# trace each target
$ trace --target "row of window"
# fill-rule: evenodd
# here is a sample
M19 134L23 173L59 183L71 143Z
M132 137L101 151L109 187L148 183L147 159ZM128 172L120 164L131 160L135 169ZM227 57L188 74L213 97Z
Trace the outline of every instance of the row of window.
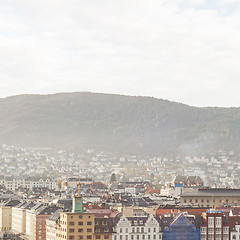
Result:
M201 199L201 202L200 199L194 199L196 200L192 199L184 199L184 203L187 203L189 201L191 203L195 202L196 203L200 202L203 203L206 201L208 203L212 202L214 203L217 201L215 199L211 200L207 199ZM221 199L217 200L221 203L224 202L228 203L230 201L227 199L223 200ZM240 201L239 199L238 201Z
M74 227L73 229L69 229L70 234L71 233L75 232L75 231ZM92 230L93 229L89 228L88 227L87 232L92 232ZM79 231L77 232L83 232L83 229L81 228L77 230Z
M137 233L141 232L144 233L144 227L139 228L139 227L134 228L133 226L132 231L134 234L136 232ZM121 234L123 232L123 228L120 228L119 232L120 231ZM146 231L150 233L151 232L151 228L147 228L149 229ZM156 233L156 228L152 228L154 233L155 231ZM128 233L128 228L127 229L126 227L125 232Z
M104 239L109 239L111 237L108 235L104 235ZM95 238L97 239L101 239L101 236L100 235L96 235Z
M69 222L70 227L71 226L74 226L75 224L75 222L71 222L73 221ZM78 223L79 226L84 225L84 222L80 221ZM92 225L92 223L93 222L89 221L88 220L87 225ZM65 223L66 225L66 222Z
M108 224L107 220L102 220L101 223L103 225L107 225ZM95 220L95 225L99 225L100 221L99 220Z
M75 239L75 236L69 236L69 240L81 240L84 238L82 237L84 236L80 235L76 238L78 239ZM92 235L87 235L87 239L90 239L88 240L92 239Z
M147 235L147 238L145 238L145 235L131 235L130 239L129 236L130 235L126 235L123 239L123 236L122 235L118 236L120 237L120 240L142 240L149 239L147 240L153 239L157 239L157 235L153 235L152 237L154 238L151 238L151 235ZM162 239L162 235L160 235L162 234L158 235L158 239ZM117 240L117 236L115 234L114 239L115 240Z

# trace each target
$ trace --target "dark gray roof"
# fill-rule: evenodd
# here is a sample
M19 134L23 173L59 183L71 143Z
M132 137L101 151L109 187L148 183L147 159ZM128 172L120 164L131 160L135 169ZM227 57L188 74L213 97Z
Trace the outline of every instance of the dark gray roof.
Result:
M38 209L37 214L40 215L51 215L57 211L58 209L59 211L59 208L55 206L48 206L50 207L45 207Z
M20 202L19 200L9 199L11 200L9 200L6 202L5 202L4 206L9 206L13 207L18 205Z
M57 221L60 217L60 213L63 212L63 209L59 209L53 213L53 214L47 219L55 222L57 222Z

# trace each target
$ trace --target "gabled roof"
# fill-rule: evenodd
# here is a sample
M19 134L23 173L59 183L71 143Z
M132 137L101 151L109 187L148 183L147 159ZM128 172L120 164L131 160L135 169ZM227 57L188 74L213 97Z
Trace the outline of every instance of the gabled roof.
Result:
M184 213L181 213L179 214L175 217L171 223L171 225L189 225L193 224L189 221L190 220L186 218L183 214Z

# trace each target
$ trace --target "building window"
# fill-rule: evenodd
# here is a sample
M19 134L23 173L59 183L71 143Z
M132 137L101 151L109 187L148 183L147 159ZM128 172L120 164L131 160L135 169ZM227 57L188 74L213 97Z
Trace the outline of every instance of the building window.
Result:
M156 239L156 235L153 235L153 239Z
M69 236L69 239L72 240L74 239L74 236Z
M78 222L78 225L83 225L83 222Z
M105 232L109 232L109 228L103 228L104 233Z
M69 232L72 233L74 232L74 229L69 229Z
M83 239L83 237L84 236L80 235L78 237L79 240Z
M92 222L88 221L87 224L88 225L92 225Z
M74 226L74 222L69 222L70 227L71 226Z
M143 235L142 238L144 240L145 239L145 235Z
M139 240L139 235L138 234L136 238L138 239L136 240Z
M126 231L127 234L128 232L128 228L127 227L125 231Z
M148 228L148 232L150 232L150 228Z
M91 235L87 235L87 239L92 239L92 236Z
M131 235L131 240L135 239L134 238L134 235Z
M204 199L201 199L201 203L205 202L204 201Z
M214 218L212 217L208 217L208 225L209 227L214 226Z
M122 228L120 228L120 233L122 233Z
M104 239L109 239L109 235L104 235Z
M137 233L139 233L139 227L136 228Z
M154 227L153 232L156 232L156 228L155 229Z
M151 239L151 235L148 235L148 239Z
M99 220L95 220L95 225L99 225Z
M96 239L100 239L101 238L100 235L96 235Z
M83 229L81 228L77 230L79 231L77 232L83 232Z
M93 229L89 228L88 227L87 232L92 232L92 230Z
M135 232L135 228L132 228L132 232L134 233Z

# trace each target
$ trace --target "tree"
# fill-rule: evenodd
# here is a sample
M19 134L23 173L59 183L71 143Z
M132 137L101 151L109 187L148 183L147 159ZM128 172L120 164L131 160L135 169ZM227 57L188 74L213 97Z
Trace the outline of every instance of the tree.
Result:
M115 173L112 173L110 180L111 184L112 183L116 181L116 177Z

